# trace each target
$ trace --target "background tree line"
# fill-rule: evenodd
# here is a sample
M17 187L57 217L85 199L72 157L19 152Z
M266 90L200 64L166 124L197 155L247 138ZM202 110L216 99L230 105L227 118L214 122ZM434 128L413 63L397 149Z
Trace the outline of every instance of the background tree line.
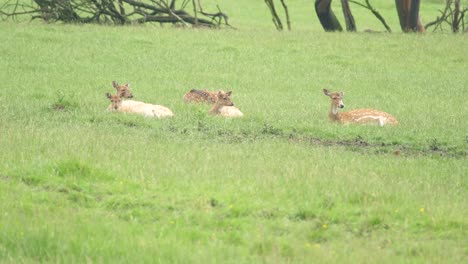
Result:
M468 7L464 7L460 4L460 0L446 0L446 4L444 10L440 10L441 15L424 26L419 16L420 0L395 0L395 6L400 23L401 28L403 32L423 32L432 26L435 30L442 29L442 25L446 24L450 26L451 30L455 33L460 31L465 32L468 30L468 22L465 22L465 14L468 10ZM340 0L347 31L357 31L355 19L350 8L350 3L368 9L383 25L388 32L392 31L382 16L371 4L369 0L364 0L360 1L354 0ZM316 14L322 26L325 31L344 31L337 17L331 8L332 0L315 0L315 8ZM282 23L274 4L274 0L264 0L271 12L274 24L278 30L282 30ZM288 28L291 29L290 18L287 7L284 0L280 0L283 7L288 24Z
M14 19L20 16L29 16L33 19L41 19L47 22L84 23L115 24L123 25L128 24L154 22L163 24L167 23L176 25L213 28L230 27L228 15L218 6L216 11L205 11L202 4L202 0L23 0L7 0L4 4L0 6L0 18L5 19ZM468 32L468 21L465 23L465 15L468 11L468 7L461 5L460 0L446 0L445 8L435 20L423 25L419 15L420 0L395 0L395 5L402 32L423 32L432 27L434 31L443 29L443 25L448 25L453 32ZM381 14L374 8L369 0L340 0L346 28L347 31L357 31L356 21L351 11L350 4L368 9L382 24L388 32L393 32ZM343 31L343 27L332 9L332 0L310 0L314 5L317 18L325 31ZM286 0L263 0L271 13L273 25L279 30L286 28L292 31L292 24ZM280 18L278 6L283 9L286 23Z

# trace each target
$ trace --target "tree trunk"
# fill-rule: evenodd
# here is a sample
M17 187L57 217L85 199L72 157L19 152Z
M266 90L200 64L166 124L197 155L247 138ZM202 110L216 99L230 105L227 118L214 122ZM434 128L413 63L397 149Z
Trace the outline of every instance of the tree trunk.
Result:
M452 30L455 34L456 33L459 31L459 22L460 10L460 0L455 0L455 7L452 24Z
M273 0L265 0L265 2L268 7L269 8L272 15L272 20L274 24L277 29L277 30L281 31L283 30L283 26L281 20L278 15L276 11L275 6Z
M316 0L315 3L315 7L316 13L319 19L319 20L325 31L341 31L343 30L340 24L335 15L331 9L331 4L332 0Z
M347 31L355 32L356 30L356 26L355 21L350 9L349 5L348 0L341 0L342 7L344 16L345 17L346 27Z
M401 29L405 32L424 32L425 30L419 17L419 12L420 0L395 0L397 12L399 17Z

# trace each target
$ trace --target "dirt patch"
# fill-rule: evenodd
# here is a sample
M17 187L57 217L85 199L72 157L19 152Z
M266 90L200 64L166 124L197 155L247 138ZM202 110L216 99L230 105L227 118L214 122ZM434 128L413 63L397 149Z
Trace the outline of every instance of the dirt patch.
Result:
M307 144L315 146L344 147L349 150L377 154L392 154L398 156L402 155L405 156L421 156L436 155L445 157L462 158L466 158L468 154L467 152L463 150L459 151L434 145L434 142L430 142L429 146L420 149L402 144L390 144L383 142L377 142L371 143L360 137L349 140L333 140L314 137L293 137L289 136L289 141L298 144Z
M171 125L164 127L164 130L172 133L198 135L204 138L230 144L235 144L253 142L264 139L273 139L286 140L290 143L321 147L336 147L351 151L365 154L384 155L391 155L407 157L412 156L439 156L449 158L468 158L468 148L464 148L460 146L447 146L446 142L441 142L436 139L431 139L424 142L404 143L389 141L366 139L360 136L353 138L340 140L340 139L321 138L321 137L303 134L294 130L290 131L285 131L269 124L265 124L257 130L255 129L237 130L233 130L207 125L199 121L197 128L191 129L186 127L182 128ZM464 139L468 142L468 136Z
M66 106L63 104L54 104L51 106L51 110L56 111L64 111L66 110Z

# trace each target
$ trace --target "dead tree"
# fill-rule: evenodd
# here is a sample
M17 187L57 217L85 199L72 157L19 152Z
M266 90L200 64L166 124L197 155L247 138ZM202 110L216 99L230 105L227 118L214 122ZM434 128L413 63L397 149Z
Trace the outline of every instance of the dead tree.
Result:
M285 11L285 13L288 29L290 32L291 28L291 24L289 14L288 8L285 3L284 0L280 0Z
M277 30L282 31L283 29L283 24L276 10L273 0L264 0L269 9L272 16L272 20ZM287 22L288 30L291 30L291 25L288 8L287 7L284 1L285 0L280 0L284 10Z
M460 0L447 0L446 5L443 11L439 10L442 16L435 18L437 19L425 25L426 28L434 27L433 32L438 30L443 31L443 25L445 24L449 25L451 31L455 33L460 32L468 32L468 21L465 23L465 15L468 11L468 7L462 7L460 4Z
M458 32L459 28L459 24L460 6L460 0L456 0L455 3L455 8L453 17L452 22L452 30L454 33Z
M395 0L397 12L398 13L401 29L405 32L424 32L425 30L424 26L423 26L419 16L419 12L420 0Z
M134 0L26 0L22 1L14 0L7 0L0 8L0 18L5 19L15 19L20 16L29 16L33 19L41 19L47 22L84 23L114 24L125 25L151 22L187 25L192 25L198 27L205 27L218 28L224 26L231 27L228 22L228 16L220 10L218 5L218 12L212 13L204 12L201 5L201 0L196 1L182 0L150 0L146 1ZM186 10L190 3L193 8L193 15Z
M351 12L351 10L349 6L348 0L341 0L341 2L343 13L345 18L346 26L347 31L355 32L356 30L356 24L353 16Z
M343 30L339 22L331 8L331 4L332 0L315 0L315 10L321 24L325 31L341 31Z

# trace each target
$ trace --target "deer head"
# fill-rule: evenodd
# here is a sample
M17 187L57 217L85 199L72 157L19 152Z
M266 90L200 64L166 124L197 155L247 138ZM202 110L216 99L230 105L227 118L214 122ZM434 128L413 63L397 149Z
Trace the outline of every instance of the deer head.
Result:
M332 93L328 91L330 90L324 89L323 90L324 94L329 97L330 97L333 111L336 114L338 108L342 108L341 109L345 107L343 100L344 92L336 92Z
M234 104L231 99L232 90L225 93L221 91L218 91L217 94L217 99L218 97L217 104L218 104L222 106L234 106Z
M121 107L122 101L122 100L119 94L111 95L110 93L106 93L107 98L111 100L111 109L113 110L117 110Z
M112 81L112 84L115 89L116 89L117 93L118 94L123 98L133 98L133 95L131 91L130 90L130 85L128 84L123 85L119 85L116 81Z

